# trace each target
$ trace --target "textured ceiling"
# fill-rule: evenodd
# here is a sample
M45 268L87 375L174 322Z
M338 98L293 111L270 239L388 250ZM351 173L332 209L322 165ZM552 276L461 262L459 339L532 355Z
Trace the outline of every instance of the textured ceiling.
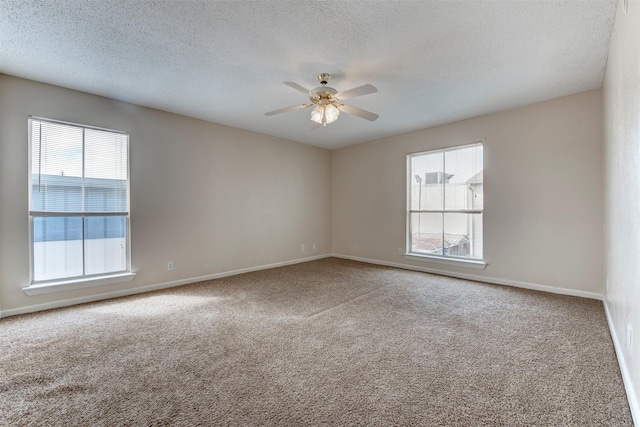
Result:
M489 1L232 1L103 0L0 0L0 72L5 73L322 147L337 148L601 87L615 11L615 0ZM345 114L325 128L310 131L309 108L268 117L263 113L308 101L307 97L282 83L290 80L308 88L318 86L316 76L320 71L335 74L329 85L342 91L371 82L380 92L344 102L381 115L375 123Z

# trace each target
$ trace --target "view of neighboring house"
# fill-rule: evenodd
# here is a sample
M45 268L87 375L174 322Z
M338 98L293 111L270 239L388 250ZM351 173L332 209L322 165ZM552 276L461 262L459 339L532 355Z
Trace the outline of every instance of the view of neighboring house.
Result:
M411 185L410 206L410 248L412 253L482 259L482 228L483 189L482 144L473 145L452 150L429 152L411 156L411 175L409 179ZM446 162L446 171L443 170Z
M37 216L33 218L32 232L33 234L34 280L49 280L62 277L98 274L106 272L122 271L126 269L126 217L121 215L87 216L67 215L62 214L53 216ZM127 211L126 181L120 180L44 174L32 174L32 185L31 189L32 211L45 212L54 206L63 212L79 212L84 205L92 212L119 211Z

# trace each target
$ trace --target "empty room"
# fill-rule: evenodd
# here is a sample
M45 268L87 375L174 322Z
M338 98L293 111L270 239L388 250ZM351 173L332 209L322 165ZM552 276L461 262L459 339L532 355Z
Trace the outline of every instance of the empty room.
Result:
M338 1L90 0L0 0L0 425L15 426L319 426L640 426L640 0L461 0L433 1L369 0Z

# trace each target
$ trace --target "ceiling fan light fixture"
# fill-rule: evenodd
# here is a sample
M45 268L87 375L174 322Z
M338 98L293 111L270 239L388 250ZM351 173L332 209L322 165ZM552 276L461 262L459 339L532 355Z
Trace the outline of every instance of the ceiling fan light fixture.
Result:
M325 121L327 124L333 122L337 120L340 112L338 108L335 105L331 104L326 104L324 110L325 117Z
M311 113L311 120L315 122L324 126L333 122L337 120L339 115L340 111L335 105L331 104L318 104Z
M322 105L317 105L311 113L311 120L319 124L322 124L323 120L324 113L324 109Z

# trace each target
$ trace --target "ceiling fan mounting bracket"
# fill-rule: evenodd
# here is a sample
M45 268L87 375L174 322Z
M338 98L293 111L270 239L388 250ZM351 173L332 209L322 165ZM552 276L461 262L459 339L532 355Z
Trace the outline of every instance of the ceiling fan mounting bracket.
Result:
M320 82L322 85L326 85L328 82L332 77L329 73L320 73L317 77Z

